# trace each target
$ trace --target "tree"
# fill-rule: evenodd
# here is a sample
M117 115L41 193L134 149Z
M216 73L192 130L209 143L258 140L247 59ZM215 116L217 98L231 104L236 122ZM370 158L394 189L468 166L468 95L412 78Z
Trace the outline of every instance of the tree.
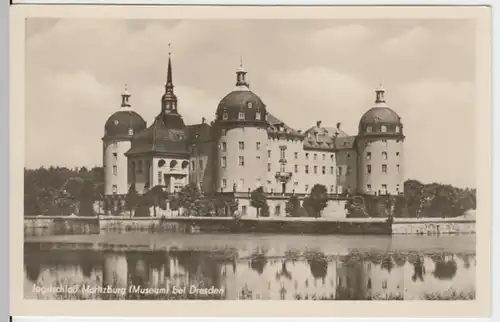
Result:
M257 212L257 217L260 217L260 211L267 203L267 199L262 186L260 186L251 192L251 196L250 205L255 208L256 208Z
M138 197L139 197L135 187L135 183L134 182L130 185L126 198L126 206L130 213L130 218L134 217L133 216L133 210L137 207L138 201Z
M187 210L188 215L194 214L199 215L202 209L200 202L201 197L202 197L197 185L193 183L189 183L188 185L184 186L181 190L178 195L179 199L179 206Z
M82 216L93 216L94 214L93 203L95 199L95 195L94 188L92 182L85 180L79 196L79 215Z
M166 210L166 200L168 196L165 192L163 186L159 185L156 185L146 193L147 201L148 201L148 205L153 207L154 218L155 217L157 216L157 207L162 208L160 209Z
M317 185L314 185L308 198L307 197L308 201L307 204L311 209L313 211L314 217L318 218L319 217L321 216L321 211L325 208L326 208L328 200L328 195L327 190L325 186L320 184L315 184Z
M298 212L300 208L300 202L299 198L296 195L292 195L287 202L285 207L285 211L288 215L289 216L294 217L298 217Z

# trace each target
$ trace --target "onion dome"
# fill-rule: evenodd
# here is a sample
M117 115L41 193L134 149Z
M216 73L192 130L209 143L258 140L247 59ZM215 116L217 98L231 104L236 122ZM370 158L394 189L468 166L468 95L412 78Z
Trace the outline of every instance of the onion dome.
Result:
M146 123L142 117L137 113L131 109L131 106L129 100L131 96L126 87L124 93L120 96L122 96L122 100L121 109L111 115L108 119L105 124L105 134L104 139L124 138L127 139L131 138L132 136L146 128Z
M359 135L387 135L389 134L402 135L402 131L403 125L400 117L397 113L387 106L384 96L385 90L380 88L375 91L376 95L375 106L368 110L361 118L359 124Z
M219 103L216 113L216 120L220 122L252 124L258 124L267 125L266 116L267 114L265 105L259 97L249 89L249 85L245 80L246 73L241 64L236 73L237 75L236 89L225 96Z

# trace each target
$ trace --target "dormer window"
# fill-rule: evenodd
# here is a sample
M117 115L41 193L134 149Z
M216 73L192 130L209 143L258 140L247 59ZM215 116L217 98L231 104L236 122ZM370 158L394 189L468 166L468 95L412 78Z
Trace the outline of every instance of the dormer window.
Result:
M228 118L228 114L229 113L225 112L223 114L223 120L227 120Z
M381 128L381 132L387 132L387 126L386 125L382 125Z
M134 135L134 131L131 127L128 132L130 136L131 135Z
M253 106L252 102L248 102L247 105L250 110Z
M258 111L257 111L255 116L256 120L260 120L261 118L261 113Z
M366 128L366 132L370 133L371 131L372 133L372 127L371 126L367 126Z
M400 132L400 127L398 126L395 127L395 132L398 133Z
M242 111L241 110L238 114L238 119L240 120L244 120L245 118L245 113Z

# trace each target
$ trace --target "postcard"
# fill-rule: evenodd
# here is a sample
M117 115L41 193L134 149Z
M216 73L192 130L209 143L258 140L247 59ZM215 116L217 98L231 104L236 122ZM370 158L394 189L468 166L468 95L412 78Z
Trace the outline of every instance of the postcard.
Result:
M485 316L490 314L491 143L491 24L489 7L361 6L288 7L270 6L160 6L20 5L12 7L11 38L11 244L12 315L65 316L224 316L424 317L429 316L452 317Z

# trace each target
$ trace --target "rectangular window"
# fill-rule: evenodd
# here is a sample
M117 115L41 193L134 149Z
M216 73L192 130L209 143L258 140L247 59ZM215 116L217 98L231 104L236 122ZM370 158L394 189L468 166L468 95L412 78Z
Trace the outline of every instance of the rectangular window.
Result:
M221 148L222 152L226 152L227 148L227 144L226 142L222 142L221 144Z
M117 153L113 153L114 162L115 161L117 161Z
M199 160L199 166L200 170L203 170L203 160Z
M322 166L322 173L323 175L326 174L326 167L324 166Z
M260 142L256 142L256 150L260 150Z
M222 168L226 168L227 164L227 159L225 156L221 158L221 166Z
M371 152L367 152L366 154L366 158L367 160L371 160Z
M272 157L271 156L271 150L268 150L268 158Z
M242 214L243 216L247 214L247 206L246 205L242 205Z
M383 173L387 173L387 165L383 164L382 167L382 171Z
M314 160L317 160L317 154L315 152L314 156Z
M382 156L383 160L387 160L387 152L383 151L382 154Z
M309 167L307 164L305 167L305 173L308 174L309 172Z
M334 154L331 154L330 157L330 158L333 163L334 159Z
M195 171L196 167L196 164L194 160L192 161L191 162L191 170L194 171Z
M260 112L256 112L256 117L255 115L256 120L261 120L261 113Z
M334 191L334 186L332 185L330 185L330 193L333 193Z
M371 191L371 184L367 184L367 191Z
M330 174L334 174L334 167L330 167Z
M280 157L281 159L285 159L286 157L286 148L282 147L280 149Z
M397 167L397 173L400 173L400 165L395 166Z
M162 174L160 170L158 173L158 184L162 184Z
M142 160L139 160L137 166L137 171L138 173L142 173L143 167Z
M307 161L309 158L309 153L305 153L305 157Z
M267 171L268 169L268 172L271 172L271 163L268 163L267 169L268 167Z
M276 216L280 216L280 207L281 206L277 205L275 207L275 214Z
M222 183L221 184L223 188L226 188L227 186L227 180L226 179L222 179Z
M238 119L240 120L244 120L245 118L245 113L243 112L239 112L238 115Z
M113 185L112 188L112 193L115 194L117 193L117 185Z
M317 174L317 166L314 166L314 174Z
M349 175L352 171L351 165L350 167L348 164L346 171L346 175Z
M294 158L297 159L298 159L298 152L295 152L294 154Z
M239 141L239 150L244 150L244 142L243 141Z
M382 194L387 194L388 190L387 192L387 185L386 184L382 184Z
M338 169L338 176L342 176L343 170L341 166L340 166L336 169Z
M244 165L244 157L243 156L239 156L239 166L243 167Z
M367 165L367 173L369 173L370 175L371 171L371 165Z
M298 165L294 165L294 172L297 173L298 173Z
M323 154L322 156L323 160L326 160L326 154Z
M113 168L113 175L117 175L117 166L113 166L112 170Z

